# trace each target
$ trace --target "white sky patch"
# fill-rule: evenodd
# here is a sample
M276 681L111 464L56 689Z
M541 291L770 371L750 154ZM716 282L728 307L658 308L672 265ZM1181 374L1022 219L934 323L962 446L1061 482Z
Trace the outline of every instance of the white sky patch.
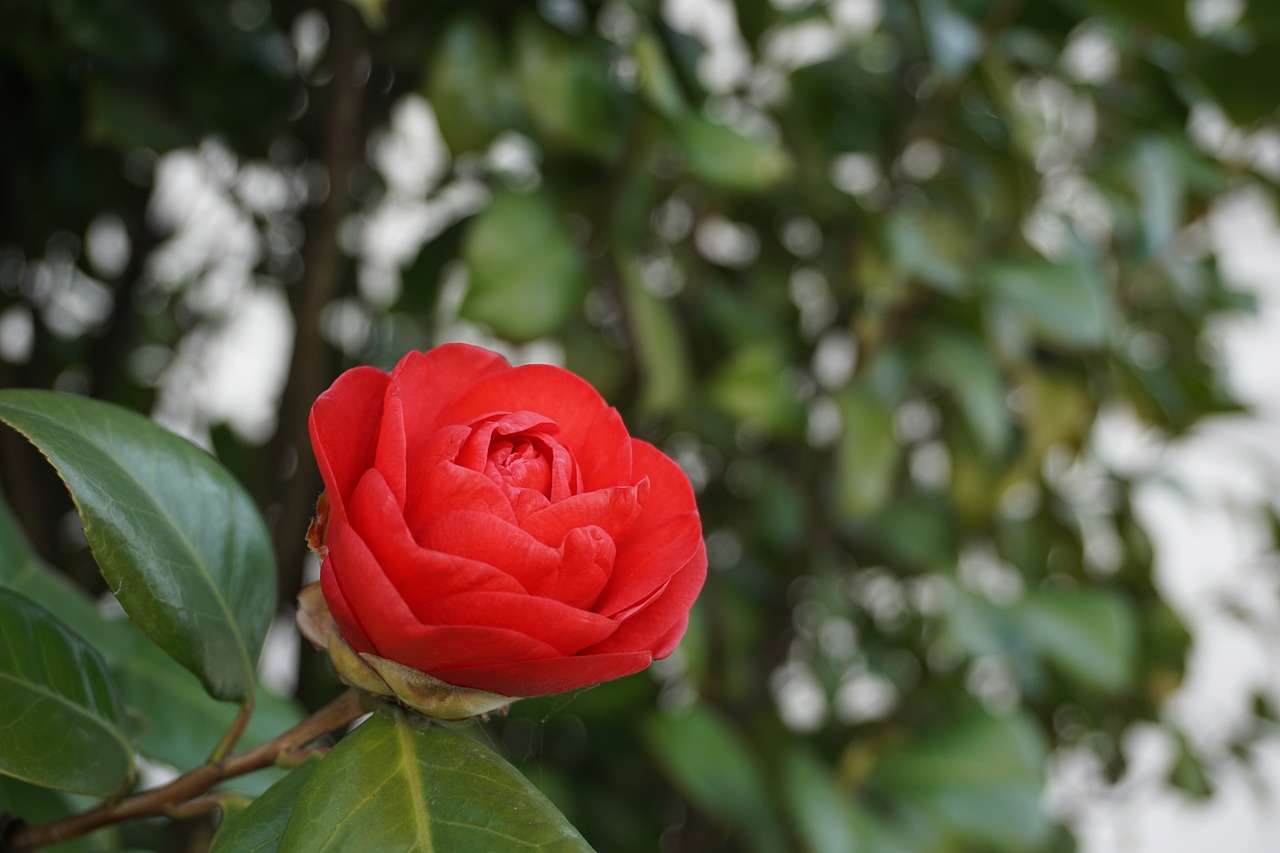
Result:
M1280 737L1269 736L1256 743L1253 767L1226 752L1228 743L1254 726L1253 699L1258 693L1280 703L1280 584L1277 555L1270 550L1269 521L1260 509L1280 495L1280 386L1274 366L1280 363L1280 224L1262 191L1244 190L1220 201L1210 216L1210 229L1225 277L1257 298L1257 315L1237 317L1212 331L1224 355L1229 382L1254 413L1205 419L1191 434L1167 445L1121 410L1104 413L1095 451L1105 464L1130 475L1149 474L1135 494L1135 509L1154 545L1158 588L1187 622L1194 639L1184 679L1165 709L1168 720L1183 730L1200 754L1218 762L1211 770L1215 794L1200 802L1168 786L1161 771L1172 760L1158 738L1134 738L1126 747L1135 765L1115 786L1106 782L1097 767L1071 782L1074 813L1069 818L1084 853L1186 853L1217 848L1239 853L1270 853L1280 835Z
M439 129L433 108L419 95L408 95L395 104L392 110L389 129L377 135L370 145L372 163L385 178L390 193L399 196L419 197L429 192L447 174L450 164L449 153Z
M208 448L210 441L209 426L225 421L241 438L252 443L264 443L275 430L277 406L286 380L294 333L294 320L282 290L265 284L243 292L220 324L205 332L193 332L184 338L172 362L163 373L153 417L158 422Z
M820 63L834 56L844 48L844 43L838 31L831 25L821 20L812 19L800 23L774 28L768 31L762 39L762 50L765 60L776 67L788 71Z
M663 0L662 15L670 26L685 34L699 39L708 51L699 61L697 72L701 82L711 93L723 93L733 90L746 82L750 74L752 63L751 54L738 26L735 8L729 0Z

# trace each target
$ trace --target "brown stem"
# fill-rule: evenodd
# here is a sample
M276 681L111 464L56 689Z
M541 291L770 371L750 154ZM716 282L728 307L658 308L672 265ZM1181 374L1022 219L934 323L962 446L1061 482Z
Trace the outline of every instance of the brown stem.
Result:
M321 736L353 721L366 712L359 693L349 690L290 730L248 751L221 761L211 761L184 774L165 785L141 793L114 804L108 804L62 819L17 830L8 841L7 849L16 853L82 836L101 827L133 819L166 813L201 795L220 782L272 765L280 755L295 751Z
M241 706L231 724L210 755L209 762L216 762L222 760L233 749L246 728L254 708L254 704L251 700L245 704Z

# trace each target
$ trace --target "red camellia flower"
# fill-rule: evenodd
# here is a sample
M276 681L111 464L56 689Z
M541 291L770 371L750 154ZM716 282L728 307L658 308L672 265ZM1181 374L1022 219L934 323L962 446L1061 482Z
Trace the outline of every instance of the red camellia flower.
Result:
M677 465L653 446L630 436L620 417L587 382L560 368L546 365L510 366L501 356L473 346L454 344L405 356L390 374L366 366L346 371L312 407L309 431L326 490L309 538L323 559L319 586L333 622L315 616L320 595L304 590L301 624L313 641L328 648L345 680L440 716L468 716L522 697L563 692L637 672L672 652L687 628L688 612L706 577L706 556L691 484Z

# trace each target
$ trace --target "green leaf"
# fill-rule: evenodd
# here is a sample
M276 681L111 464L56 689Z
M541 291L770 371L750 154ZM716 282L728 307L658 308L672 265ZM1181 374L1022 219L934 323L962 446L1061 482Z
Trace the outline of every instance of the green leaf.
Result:
M791 389L785 381L786 362L780 346L769 340L759 340L739 347L711 379L708 390L709 399L737 420L760 427L776 435L795 434L799 432L802 413Z
M78 793L108 796L128 786L133 776L133 751L121 728L125 712L100 655L82 638L46 610L11 589L0 590L0 773L43 786Z
M1120 26L1144 29L1178 40L1190 38L1192 32L1187 15L1187 4L1181 0L1086 0L1085 6L1113 20Z
M1047 261L1008 261L993 264L986 269L986 281L995 299L996 312L993 319L997 336L1002 338L1010 334L1025 335L1048 344L1069 348L1091 349L1103 346L1115 321L1115 309L1110 300L1110 287L1100 271L1085 263L1059 264Z
M623 288L628 317L643 381L640 408L647 413L665 413L679 409L690 392L692 368L684 338L681 332L672 300L659 298L644 285L638 261L621 264L624 273Z
M250 497L228 472L203 451L139 415L101 401L44 391L8 389L0 392L0 417L32 441L52 463L72 494L89 543L107 581L129 616L152 640L197 677L214 698L243 702L251 699L255 677L255 661L276 603L274 559L265 527Z
M587 38L570 39L533 15L524 15L517 25L515 37L515 57L517 77L522 92L524 107L534 125L552 141L605 161L614 161L623 151L624 137L610 87L607 53L592 53L592 40Z
M1194 68L1214 98L1232 121L1244 125L1251 125L1267 120L1276 114L1278 103L1273 85L1262 81L1273 81L1280 72L1280 38L1273 36L1266 40L1249 45L1248 50L1241 52L1215 46L1198 45ZM1250 6L1265 6L1269 4L1254 2Z
M110 622L101 615L88 594L66 576L59 573L43 562L31 548L6 502L0 496L0 587L7 587L38 603L64 623L70 625L98 651L111 667L132 644L120 629L124 624Z
M298 797L280 847L283 853L361 850L491 853L590 851L590 847L556 809L520 772L487 748L455 732L394 712L377 714L340 742L321 762Z
M807 748L797 745L787 753L782 772L782 790L807 849L815 853L846 853L860 849L851 813L852 798L840 789L833 773Z
M320 758L312 758L290 772L254 800L247 808L232 815L225 816L209 853L274 853L278 850L295 803L303 788L319 765Z
M924 368L939 382L952 391L979 446L989 455L997 455L1005 449L1012 435L1011 425L1005 400L1007 392L1001 371L986 347L977 339L947 332L935 332L927 337L922 359Z
M75 625L78 632L104 657L122 700L141 721L141 733L134 736L137 750L148 757L183 769L202 763L235 716L237 706L212 699L195 677L172 660L127 620L112 621L103 617L82 589L41 561L28 546L4 501L0 499L0 587L8 587L36 601L68 625ZM258 688L253 714L241 740L241 747L250 748L297 724L305 715L297 703ZM272 768L233 781L227 786L250 793L259 793L284 773Z
M883 507L891 496L901 450L893 432L893 408L877 395L858 389L848 389L837 394L835 399L841 414L843 429L837 451L838 497L840 509L852 516L867 515Z
M1116 592L1105 589L1082 589L1032 593L1012 609L1011 615L1020 630L1039 654L1062 673L1086 686L1110 692L1134 686L1138 640L1137 621L1131 605Z
M28 825L36 825L64 818L91 805L84 802L85 798L52 789L39 787L0 775L0 816L7 814L19 817ZM41 847L42 853L116 853L120 848L117 827L107 827L91 834L67 841Z
M955 719L946 727L880 759L869 783L904 813L943 833L954 846L1013 851L1039 849L1051 831L1039 805L1046 747L1034 723L1022 716L996 717L978 712Z
M679 137L692 172L709 184L726 190L755 193L771 190L790 177L796 169L790 154L778 143L764 138L745 135L727 126L712 121L699 114L688 118L679 128Z
M556 331L580 305L586 288L586 274L583 260L556 207L542 195L505 194L498 197L471 225L464 240L463 254L470 272L470 285L460 312L464 317L490 326L498 335L517 342L530 340Z
M971 231L954 216L947 216L938 211L909 209L888 215L885 227L885 239L894 265L939 292L953 296L963 296L969 291L968 265L975 248Z
M773 811L762 772L747 743L728 721L706 709L696 707L680 717L652 717L644 727L645 738L669 777L693 804L741 833L743 841L756 851L779 851L788 849Z
M502 49L491 26L478 17L464 14L453 20L443 34L433 57L426 79L426 95L436 112L441 133L453 154L484 148L502 129L511 127L518 112L518 102L516 93L503 65Z
M639 72L641 98L660 114L671 121L681 120L688 113L689 108L664 49L662 42L651 29L642 29L633 39L631 47Z
M144 718L142 735L137 739L137 749L150 758L181 768L193 767L203 762L231 723L237 711L236 705L212 699L193 676L162 653L158 647L136 632L132 632L132 653L111 669L124 701ZM285 731L302 720L304 713L297 703L260 688L256 691L254 710L239 745L243 749L251 748ZM226 787L254 794L259 793L282 775L280 771L269 769L228 782Z

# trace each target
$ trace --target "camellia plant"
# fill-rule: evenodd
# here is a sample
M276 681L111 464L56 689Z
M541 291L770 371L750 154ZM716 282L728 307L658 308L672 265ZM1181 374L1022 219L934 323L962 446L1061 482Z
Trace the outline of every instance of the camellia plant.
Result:
M707 559L691 485L678 466L654 447L630 436L620 417L587 382L562 369L545 365L512 366L476 346L448 345L406 356L391 374L363 366L344 373L312 408L310 434L326 488L307 538L322 563L321 580L301 590L298 624L305 636L328 653L348 691L306 718L273 732L270 701L259 709L256 662L275 609L275 570L264 524L241 485L206 453L140 416L106 403L50 391L0 391L0 418L28 438L51 462L72 495L93 555L128 620L111 620L32 555L6 512L0 519L0 773L32 789L56 789L97 801L69 817L44 821L38 810L5 815L0 823L0 850L28 851L136 818L223 812L213 851L424 850L589 850L581 835L525 777L458 721L502 710L517 698L564 692L638 672L676 649L706 574ZM145 717L177 713L161 690L153 707L126 707L118 680L185 683L178 667L195 676L207 697L235 710L213 731L207 759L152 788L140 785L137 755L152 729ZM274 781L253 800L238 790L244 776L273 767ZM323 740L374 711L332 748Z

